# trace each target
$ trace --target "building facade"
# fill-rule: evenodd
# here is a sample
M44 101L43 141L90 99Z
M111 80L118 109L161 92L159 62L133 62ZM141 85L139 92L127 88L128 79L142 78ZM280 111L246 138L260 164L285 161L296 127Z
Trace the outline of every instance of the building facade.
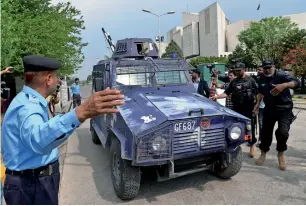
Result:
M219 4L216 2L197 13L188 13L184 12L182 16L182 26L176 26L167 33L168 41L174 40L179 46L181 48L186 59L198 56L227 56L232 53L239 42L238 37L241 31L248 29L254 20L240 20L234 23L232 23L227 19L225 14ZM302 29L306 29L306 12L297 14L285 15L282 17L288 17Z

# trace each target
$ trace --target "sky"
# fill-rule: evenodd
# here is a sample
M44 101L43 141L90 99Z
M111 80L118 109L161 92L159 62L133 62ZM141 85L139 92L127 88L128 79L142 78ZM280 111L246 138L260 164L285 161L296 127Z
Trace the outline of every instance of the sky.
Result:
M216 2L216 0L154 0L152 1L144 0L69 0L77 9L81 10L84 19L86 28L82 35L83 41L90 43L82 50L85 56L85 60L81 66L81 69L73 76L78 77L82 80L86 79L92 70L92 66L102 59L105 55L112 56L109 50L101 29L103 27L111 36L115 45L117 40L136 37L143 38L153 38L158 35L158 21L156 17L148 13L142 12L142 9L147 9L157 14L163 14L173 10L177 13L170 15L166 15L160 18L160 27L161 35L167 37L167 32L174 27L182 25L182 12L199 12L208 6ZM228 20L233 23L241 19L252 20L259 20L260 16L265 17L285 15L306 12L306 0L217 0ZM68 0L52 0L53 3L66 1ZM256 10L260 2L260 12Z

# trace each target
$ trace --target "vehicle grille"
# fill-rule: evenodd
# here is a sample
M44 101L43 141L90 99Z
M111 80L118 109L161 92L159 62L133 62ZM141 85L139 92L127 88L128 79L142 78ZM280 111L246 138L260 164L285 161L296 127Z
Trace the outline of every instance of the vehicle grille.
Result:
M217 128L215 129L209 129L201 131L200 141L199 138L199 130L192 132L180 134L175 134L173 140L173 153L174 155L194 152L201 150L201 151L210 150L216 150L223 149L225 146L224 128Z
M211 129L205 130L201 132L201 150L212 150L223 149L225 146L225 141L224 128L218 128L214 129Z
M197 129L196 131L187 133L175 134L173 140L173 153L174 155L177 154L191 152L198 151L199 147L199 138L198 134L199 132Z

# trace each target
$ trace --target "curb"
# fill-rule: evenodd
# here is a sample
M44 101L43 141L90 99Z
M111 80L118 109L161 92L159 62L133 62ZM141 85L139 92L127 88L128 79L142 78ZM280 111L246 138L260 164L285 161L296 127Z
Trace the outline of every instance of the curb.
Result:
M306 101L306 95L301 95L303 96L297 95L295 95L291 98L296 99L305 99Z
M305 110L306 110L306 108L304 107L293 107L294 109Z

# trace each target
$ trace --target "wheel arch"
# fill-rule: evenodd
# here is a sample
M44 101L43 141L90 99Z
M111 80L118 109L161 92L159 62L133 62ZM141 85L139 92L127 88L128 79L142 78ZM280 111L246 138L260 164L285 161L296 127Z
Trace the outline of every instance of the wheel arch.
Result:
M109 147L110 147L113 138L114 138L119 140L121 147L121 158L127 160L133 160L134 152L133 139L129 138L125 135L119 130L117 128L113 127L114 128L110 128L110 132L108 136L106 145Z

